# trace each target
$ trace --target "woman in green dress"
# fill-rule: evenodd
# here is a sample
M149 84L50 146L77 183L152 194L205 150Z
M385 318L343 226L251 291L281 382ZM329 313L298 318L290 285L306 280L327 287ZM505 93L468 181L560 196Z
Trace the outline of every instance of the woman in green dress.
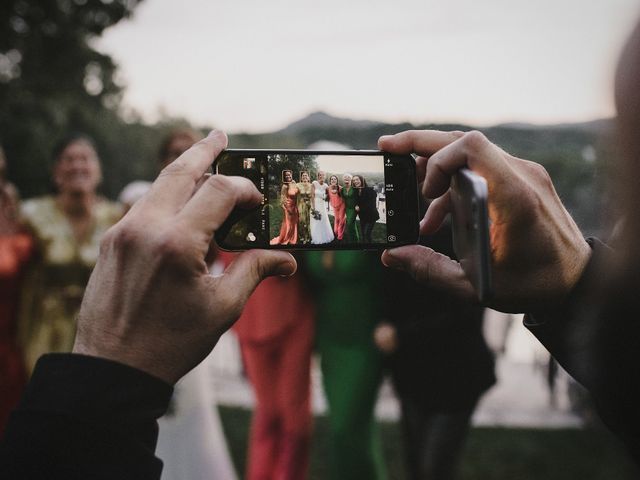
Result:
M381 321L383 269L377 253L355 251L308 252L305 265L316 301L316 346L321 358L322 379L329 409L329 478L337 480L376 480L386 478L386 473L379 436L374 418L374 408L382 376L382 356L374 343L373 334L376 324Z
M300 193L298 197L298 210L299 214L298 225L298 243L307 244L311 242L310 227L311 197L312 191L312 186L310 182L310 177L308 171L302 171L300 174L300 183L297 185Z
M356 223L357 211L356 209L359 197L358 192L352 185L352 175L347 173L343 175L343 180L344 186L342 190L342 196L344 199L346 216L345 241L348 242L355 243L359 242L360 238L358 227Z

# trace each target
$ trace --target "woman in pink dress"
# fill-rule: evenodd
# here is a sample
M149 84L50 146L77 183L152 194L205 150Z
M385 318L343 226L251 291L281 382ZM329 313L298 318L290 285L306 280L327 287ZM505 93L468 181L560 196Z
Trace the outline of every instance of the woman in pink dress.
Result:
M338 177L335 175L331 175L329 182L329 190L328 188L329 201L334 213L334 224L333 228L336 237L340 242L343 238L346 220L345 211L345 203L342 197L342 188L338 183Z
M293 180L293 175L290 169L282 171L283 183L281 190L281 203L283 210L283 219L279 236L274 238L270 242L271 245L279 245L296 244L298 240L298 228L299 214L297 204L300 191L297 185Z

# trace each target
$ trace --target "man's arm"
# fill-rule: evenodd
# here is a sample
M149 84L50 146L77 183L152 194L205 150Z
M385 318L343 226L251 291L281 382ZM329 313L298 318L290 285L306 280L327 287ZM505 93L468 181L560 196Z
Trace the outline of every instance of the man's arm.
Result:
M635 292L629 286L640 285L640 272L630 271L620 274L604 267L611 264L614 253L608 247L597 240L589 239L594 253L581 278L562 305L554 309L530 313L525 316L524 324L549 351L568 373L588 390L604 423L621 438L635 461L640 465L640 388L637 380L640 376L640 362L637 355L640 350L640 303Z
M120 363L89 356L66 354L48 354L38 361L31 380L18 407L11 415L1 449L0 478L95 479L159 479L163 463L154 455L158 428L156 421L166 410L173 388L165 382L143 372Z

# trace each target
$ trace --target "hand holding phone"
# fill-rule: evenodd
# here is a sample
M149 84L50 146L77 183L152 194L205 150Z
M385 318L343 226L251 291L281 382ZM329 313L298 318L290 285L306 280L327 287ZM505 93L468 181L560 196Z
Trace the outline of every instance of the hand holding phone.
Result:
M434 199L421 226L422 233L429 234L436 230L452 208L451 179L463 168L469 168L486 179L489 194L487 207L491 214L491 260L490 267L491 296L488 305L503 311L519 312L550 307L563 301L579 279L591 254L589 246L577 226L561 203L548 174L541 165L512 156L490 141L480 132L446 132L425 130L421 131L408 131L379 139L380 148L397 154L414 153L420 155L417 159L419 178L424 179L422 190L423 196ZM383 256L385 263L407 271L428 285L456 292L467 298L478 295L461 265L447 257L420 246L412 246L387 251Z

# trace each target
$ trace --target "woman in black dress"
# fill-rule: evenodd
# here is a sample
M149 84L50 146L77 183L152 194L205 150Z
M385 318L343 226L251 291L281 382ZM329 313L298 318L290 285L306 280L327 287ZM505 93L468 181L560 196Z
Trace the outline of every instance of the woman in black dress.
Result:
M362 175L354 175L352 181L353 186L357 189L358 194L358 198L356 206L356 211L360 220L361 236L364 243L372 243L372 233L376 222L380 217L378 212L376 203L377 199L377 193L372 187L368 187L366 181Z

